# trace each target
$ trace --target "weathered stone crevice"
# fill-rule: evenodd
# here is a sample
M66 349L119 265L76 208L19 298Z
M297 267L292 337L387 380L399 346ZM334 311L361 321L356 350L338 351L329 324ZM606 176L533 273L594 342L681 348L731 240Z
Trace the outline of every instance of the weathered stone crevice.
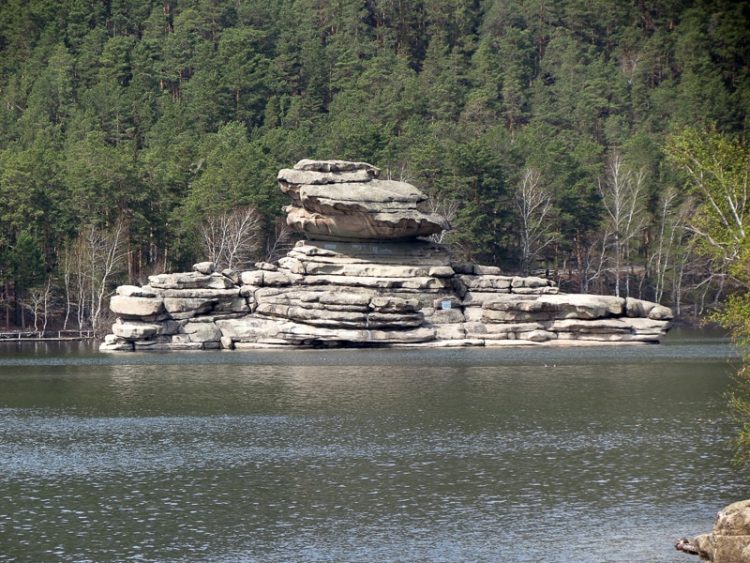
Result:
M425 196L410 184L377 179L378 169L366 164L341 161L301 161L292 169L279 172L280 188L293 197L288 222L308 236L276 263L258 262L253 270L217 272L212 262L197 263L192 272L152 275L146 287L120 286L110 305L119 318L100 349L108 351L133 350L179 350L266 347L464 345L499 345L504 343L595 342L656 342L668 329L672 311L660 305L640 300L591 295L562 295L549 279L504 275L500 268L453 261L445 247L419 238L447 227L444 218L421 211ZM301 211L315 215L310 221L299 221Z

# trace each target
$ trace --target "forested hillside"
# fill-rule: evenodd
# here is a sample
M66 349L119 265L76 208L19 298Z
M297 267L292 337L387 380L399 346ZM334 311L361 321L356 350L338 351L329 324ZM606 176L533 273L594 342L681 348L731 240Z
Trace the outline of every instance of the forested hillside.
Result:
M248 252L237 254L233 267L277 253L288 236L280 220L285 199L275 185L276 171L306 157L365 160L381 167L383 175L411 182L427 193L455 228L442 238L457 254L512 271L546 270L567 290L626 294L701 309L722 294L726 266L708 253L695 252L691 185L675 163L690 135L743 135L750 119L750 3L732 1L630 0L1 0L0 5L0 274L4 325L45 322L52 312L71 326L97 326L114 283L143 281L152 272L185 268L210 252L227 225L240 225Z

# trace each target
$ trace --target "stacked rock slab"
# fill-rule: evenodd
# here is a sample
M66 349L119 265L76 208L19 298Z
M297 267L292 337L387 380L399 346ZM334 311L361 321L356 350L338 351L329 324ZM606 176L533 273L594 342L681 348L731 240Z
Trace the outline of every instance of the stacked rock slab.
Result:
M292 168L279 171L278 180L281 188L294 202L286 208L288 225L314 239L345 241L376 240L408 240L437 233L447 228L448 224L442 216L422 210L428 198L415 187L405 182L378 179L379 169L366 163L341 161L320 161L302 160Z
M347 346L442 346L564 342L657 342L669 328L670 309L641 300L591 295L562 295L551 281L539 277L504 276L497 267L454 262L444 246L418 238L437 233L448 226L442 216L422 210L426 197L410 184L378 179L378 170L367 163L302 160L293 168L279 172L280 187L294 202L288 209L288 223L308 236L276 263L257 263L254 270L216 272L212 262L196 264L193 272L151 276L147 287L121 286L111 301L111 310L119 316L101 350L173 350L225 348Z

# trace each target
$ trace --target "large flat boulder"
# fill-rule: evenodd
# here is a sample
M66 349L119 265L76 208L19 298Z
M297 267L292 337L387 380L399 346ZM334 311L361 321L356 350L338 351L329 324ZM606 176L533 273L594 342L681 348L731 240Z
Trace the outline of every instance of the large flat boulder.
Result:
M158 293L148 286L143 287L131 285L121 285L116 288L116 294L125 297L132 297L153 298L158 297Z
M229 289L171 289L159 290L161 297L166 298L181 298L204 299L214 299L218 301L224 300L228 301L239 296L240 292L239 287L233 287Z
M625 301L626 316L635 318L642 317L647 317L653 320L672 320L673 314L669 308L654 302L628 297Z
M562 332L580 334L578 335L593 334L629 334L633 332L631 325L623 319L615 318L610 318L590 320L578 319L576 318L550 321L542 324L548 329L558 333Z
M543 295L538 298L538 302L557 306L562 311L566 311L568 318L587 319L595 319L620 316L624 315L625 303L625 299L619 297L598 295L582 294L560 294L558 295Z
M161 323L148 323L133 321L125 321L119 319L112 325L112 332L116 337L128 340L134 340L147 339L162 333L164 325Z
M105 336L104 340L100 346L98 351L105 352L134 351L134 345L133 341L126 340L113 334L109 334Z
M344 171L340 170L331 171L294 169L283 169L278 173L277 178L281 191L290 197L295 205L301 206L300 189L305 186L333 184L336 183L353 183L368 182L378 175L375 168L367 169L363 168Z
M499 290L506 293L510 293L510 289L513 281L513 277L498 275L484 275L460 274L454 277L456 281L463 293L470 292L496 292Z
M444 246L426 240L394 241L334 241L300 240L295 245L288 255L302 254L306 257L315 257L314 260L323 261L324 257L335 258L349 262L361 261L366 262L376 262L400 264L437 265L451 265L450 254Z
M363 169L342 171L327 171L313 170L291 169L281 169L277 175L277 179L281 185L293 186L314 185L321 185L337 183L356 183L367 182L373 179L374 175L374 170Z
M502 299L485 301L482 306L483 310L482 319L486 322L513 322L576 319L585 319L590 320L621 316L623 312L624 299L605 296L573 295L542 295L533 300Z
M166 312L164 306L164 300L160 297L139 297L120 295L111 296L110 303L110 310L117 315L125 319L156 320L164 316Z
M371 164L364 162L337 160L318 160L304 159L297 162L294 166L295 170L326 172L332 172L336 173L363 170L368 171L373 177L377 177L379 173L379 169Z
M219 301L214 298L188 298L177 297L173 298L164 298L164 306L166 310L173 319L187 319L210 312Z
M216 264L211 261L203 261L205 262L200 262L193 265L193 271L195 271L205 275L209 275L213 273L216 269Z
M299 186L312 185L323 185L337 183L358 183L367 182L373 179L373 175L367 170L356 170L341 172L331 172L311 171L291 169L282 169L277 176L278 181L282 184Z
M296 304L310 308L366 312L369 308L370 301L373 295L373 291L356 291L352 289L337 291L331 291L324 285L323 287L299 288L283 288L269 287L259 288L255 293L259 303L285 304L287 305Z
M187 322L182 328L182 334L187 335L189 342L197 342L201 343L212 342L219 342L222 337L222 332L214 322Z
M448 228L448 224L442 216L432 213L424 213L417 210L399 210L391 212L372 212L353 210L349 213L324 215L299 207L289 206L287 210L287 224L296 230L301 232L313 239L343 241L378 240L405 240L437 234Z
M424 267L408 265L397 265L373 263L359 263L347 264L343 263L335 264L312 261L289 263L295 259L288 258L286 263L280 260L280 265L287 267L294 272L315 275L333 275L377 277L385 278L394 277L423 277L433 275L433 267ZM447 277L444 272L440 277Z
M417 209L417 204L427 200L427 196L414 186L408 183L390 180L372 180L366 183L360 182L341 183L325 185L306 185L301 187L299 193L302 206L309 211L320 213L344 213L352 211L380 212L392 209L397 210Z
M415 343L427 342L435 340L435 329L425 327L408 330L333 329L322 327L315 327L304 324L290 322L282 325L278 335L281 339L290 343L316 342L325 343L333 343L347 345L381 345Z
M207 275L197 271L179 273L161 274L149 276L149 284L152 288L159 289L228 289L234 287L232 281L228 278L219 273L214 273Z
M301 277L300 284L305 285L322 285L339 286L349 288L398 289L396 288L415 290L443 290L451 286L450 279L434 277L419 277L385 278L366 276L311 275L310 275Z
M277 334L282 323L275 319L270 319L246 316L241 318L216 320L215 324L221 332L223 337L227 338L232 342L246 342L250 343L257 342L261 339L274 337Z
M276 286L281 287L288 286L294 283L301 282L303 278L301 275L282 271L258 270L241 271L240 278L243 286L259 287L264 286ZM240 294L243 295L242 288L241 289Z

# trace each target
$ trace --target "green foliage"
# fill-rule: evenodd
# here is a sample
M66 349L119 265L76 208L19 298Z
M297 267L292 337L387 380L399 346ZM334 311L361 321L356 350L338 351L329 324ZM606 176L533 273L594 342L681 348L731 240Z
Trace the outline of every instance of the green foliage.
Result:
M451 198L460 202L457 215L453 222L454 232L450 233L448 241L457 245L465 256L484 262L497 263L509 245L507 228L510 224L510 211L509 196L501 163L497 154L481 139L468 143L455 144L449 148L448 158L450 165L448 178L450 183L448 188Z
M208 216L230 211L234 208L244 207L256 209L266 217L272 217L280 212L283 197L276 185L277 164L267 157L262 144L248 140L246 127L240 122L231 122L221 127L218 132L207 136L195 154L196 163L189 193L182 204L173 214L179 223L185 248L196 250L200 242L196 238L196 229Z
M190 217L230 210L235 207L255 207L267 213L271 212L274 204L281 198L276 196L275 173L268 165L267 158L256 144L251 142L247 137L245 126L237 122L232 122L221 127L218 132L207 136L198 153L198 160L199 171L191 186L191 191L186 201L186 208Z
M29 288L43 283L45 276L45 265L38 239L27 231L23 231L18 234L14 245L10 249L8 258L9 268L9 272L15 284L16 288Z
M692 128L687 128L677 135L670 136L665 150L672 162L687 175L689 189L693 191L702 203L690 226L699 236L696 242L704 253L722 261L725 266L735 268L741 262L750 231L750 147L744 140L723 135L711 131L707 132ZM749 278L742 283L750 282Z
M750 198L750 146L741 138L689 128L669 139L667 151L671 159L686 175L699 203L692 225L701 234L696 239L699 251L721 262L727 274L736 282L736 290L712 318L730 331L733 339L745 356L745 365L738 374L735 387L730 397L730 403L741 426L737 443L737 462L750 466L750 368L748 361L750 350Z
M182 266L198 257L193 228L208 214L240 205L258 207L268 225L280 217L284 199L275 186L275 171L304 157L367 159L393 177L411 181L453 212L454 231L445 238L464 254L512 269L517 266L518 235L510 193L527 167L536 169L553 198L554 262L576 270L586 249L603 233L597 183L603 177L606 155L617 149L634 170L645 169L650 177L649 212L655 218L661 194L676 181L659 148L671 132L711 123L718 132L743 132L750 119L750 13L745 2L666 1L625 3L612 0L421 0L410 2L346 0L114 0L106 2L83 0L6 0L0 12L0 242L10 248L24 230L34 237L53 275L62 249L86 223L106 228L121 219L127 224L129 272ZM652 220L638 254L646 268L651 250L646 243L659 228ZM6 251L0 269L3 283L11 283ZM700 228L714 227L705 215ZM695 184L678 195L684 201ZM680 158L674 144L673 163Z

